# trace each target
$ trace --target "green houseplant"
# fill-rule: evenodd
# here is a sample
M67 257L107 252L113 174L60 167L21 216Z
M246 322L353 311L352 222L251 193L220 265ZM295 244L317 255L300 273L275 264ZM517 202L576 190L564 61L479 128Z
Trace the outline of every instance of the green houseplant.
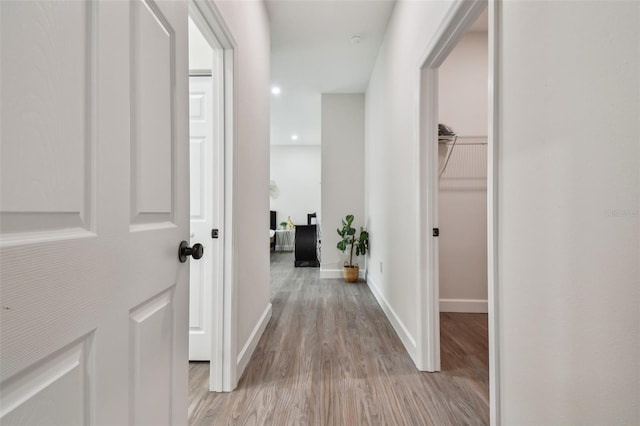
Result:
M353 259L354 249L357 256L366 254L369 246L369 234L360 226L360 234L357 235L356 229L351 226L354 220L354 215L349 214L342 221L342 228L336 230L341 239L337 244L337 248L344 253L350 246L349 262L344 261L343 270L343 275L346 282L352 283L357 281L359 273L359 268L358 264L353 265Z

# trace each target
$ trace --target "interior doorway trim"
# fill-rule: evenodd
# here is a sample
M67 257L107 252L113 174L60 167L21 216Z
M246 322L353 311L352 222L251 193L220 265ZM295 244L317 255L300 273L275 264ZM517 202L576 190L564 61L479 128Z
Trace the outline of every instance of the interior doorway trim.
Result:
M224 168L216 174L217 186L216 190L223 195L223 208L219 213L220 220L219 231L221 246L219 250L222 266L219 271L214 271L218 278L213 281L218 284L212 293L213 314L212 319L212 341L210 371L210 390L220 392L232 391L237 385L236 305L236 254L234 250L236 227L234 220L236 209L234 192L236 177L234 138L235 132L234 110L235 106L235 54L236 44L220 13L212 0L189 0L189 13L192 19L214 50L214 67L213 72L223 76L223 86L215 89L221 96L216 107L223 112L224 122L218 122L213 135L223 142L217 144L216 158L223 158Z
M419 281L417 298L418 304L417 362L419 370L433 372L440 370L440 343L438 253L438 239L433 236L433 229L438 227L437 197L438 193L438 69L468 29L488 5L488 68L489 81L488 88L488 176L487 191L488 225L487 229L488 251L488 306L490 423L499 426L499 359L498 344L499 340L497 315L498 310L497 257L497 142L498 116L497 112L498 44L498 24L499 0L455 0L418 64L419 95L418 118L418 163L418 202L419 252L418 273Z

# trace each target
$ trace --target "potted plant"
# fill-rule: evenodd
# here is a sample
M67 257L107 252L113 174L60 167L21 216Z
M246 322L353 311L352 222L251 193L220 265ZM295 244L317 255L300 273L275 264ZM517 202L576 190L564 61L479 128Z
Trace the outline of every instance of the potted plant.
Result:
M338 235L342 238L337 244L337 248L344 253L350 245L350 249L349 262L344 261L343 272L344 280L349 283L353 283L357 281L359 274L359 268L358 264L353 265L353 260L354 248L355 250L356 256L363 255L367 253L369 242L369 234L361 226L359 236L356 235L356 229L351 226L354 220L354 215L347 215L342 221L342 229L337 229Z
M288 225L288 222L287 221L284 221L280 222L280 225L282 230L286 230Z

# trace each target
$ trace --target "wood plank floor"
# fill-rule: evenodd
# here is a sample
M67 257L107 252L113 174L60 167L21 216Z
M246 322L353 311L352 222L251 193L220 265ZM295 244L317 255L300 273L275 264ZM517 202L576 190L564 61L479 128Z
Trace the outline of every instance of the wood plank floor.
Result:
M488 381L487 316L483 314L441 314L442 373L422 373L417 370L366 284L346 284L341 280L319 280L317 268L293 268L292 253L273 253L271 272L273 316L236 390L231 393L208 393L208 363L190 363L190 400L189 419L191 425L479 425L489 423Z

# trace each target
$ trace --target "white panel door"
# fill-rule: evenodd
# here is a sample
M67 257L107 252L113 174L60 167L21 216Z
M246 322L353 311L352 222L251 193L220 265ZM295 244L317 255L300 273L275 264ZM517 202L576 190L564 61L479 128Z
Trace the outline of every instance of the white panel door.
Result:
M125 2L99 1L1 1L0 6L0 91L1 95L0 314L0 421L3 425L148 424L187 424L188 264L177 261L179 241L189 239L187 2L140 0Z
M213 224L213 202L215 188L214 183L213 162L213 80L211 76L193 76L189 78L190 149L190 165L191 185L190 189L191 239L192 244L199 242L203 244L205 253L200 261L191 263L190 270L189 359L199 361L211 361L213 292L213 247L210 243Z

